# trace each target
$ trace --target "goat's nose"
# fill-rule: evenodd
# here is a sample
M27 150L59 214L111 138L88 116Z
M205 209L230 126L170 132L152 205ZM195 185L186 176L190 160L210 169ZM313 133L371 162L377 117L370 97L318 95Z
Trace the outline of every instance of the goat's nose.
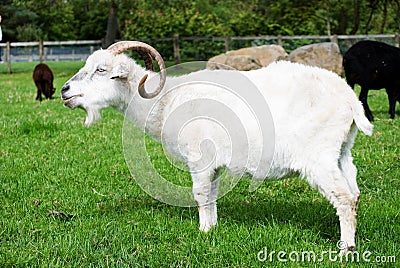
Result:
M69 90L70 87L69 84L66 84L62 87L61 92L63 93Z

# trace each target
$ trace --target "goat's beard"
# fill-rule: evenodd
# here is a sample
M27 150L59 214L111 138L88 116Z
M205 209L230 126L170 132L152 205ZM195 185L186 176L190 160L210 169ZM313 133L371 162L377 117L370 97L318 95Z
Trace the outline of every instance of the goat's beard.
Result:
M101 117L100 110L91 108L83 108L86 112L85 126L86 125L88 127L95 123L99 120L101 119Z

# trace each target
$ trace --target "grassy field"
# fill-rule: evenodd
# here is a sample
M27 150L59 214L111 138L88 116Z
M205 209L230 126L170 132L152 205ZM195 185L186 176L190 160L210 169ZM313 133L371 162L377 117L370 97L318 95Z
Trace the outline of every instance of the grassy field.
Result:
M248 193L249 181L243 180L219 202L219 227L207 234L199 232L197 209L174 207L158 202L141 190L130 173L124 159L121 136L123 117L110 109L103 111L103 120L89 129L83 126L84 111L66 109L59 98L60 90L64 82L82 66L82 62L50 62L49 65L55 73L56 99L35 102L36 91L31 76L35 63L14 63L12 75L6 74L6 64L0 66L0 267L237 267L255 267L260 266L289 267L347 267L400 266L400 115L398 106L396 119L389 120L386 94L383 90L370 92L369 103L375 117L375 132L371 138L358 134L353 153L358 171L358 183L362 193L358 217L357 248L360 255L359 261L340 262L336 255L329 256L326 252L337 251L336 244L340 237L338 219L332 206L303 180L296 178L264 183L256 192ZM315 252L317 261L301 261L302 252ZM154 149L159 152L160 148L154 143ZM169 169L168 162L164 161L165 168Z

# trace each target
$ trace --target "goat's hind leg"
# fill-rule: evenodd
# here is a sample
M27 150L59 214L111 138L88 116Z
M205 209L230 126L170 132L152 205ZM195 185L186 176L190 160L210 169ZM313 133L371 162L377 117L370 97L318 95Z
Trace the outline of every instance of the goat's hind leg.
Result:
M37 88L37 93L36 100L42 101L42 88L40 83L35 81L35 84Z
M207 232L213 227L217 225L217 203L219 182L218 173L213 170L211 171L204 171L197 173L192 171L193 188L193 192L194 198L197 204L199 212L200 230L206 232Z
M360 198L360 192L357 183L357 169L353 162L353 158L351 154L351 149L353 146L356 135L358 130L357 126L353 123L352 125L347 139L342 145L340 157L338 162L340 171L342 176L345 180L341 186L347 186L351 193L349 203L350 201L350 212L346 212L352 214L349 216L354 218L354 233L355 235L356 224L356 220L355 218L357 214L359 198ZM354 245L348 242L342 237L341 240L346 242L347 246L347 250L354 251L355 249L355 243ZM340 213L338 208L338 214L340 219Z
M351 127L346 141L342 144L341 151L338 163L339 163L339 168L341 172L343 177L345 177L350 189L353 194L359 196L360 192L358 187L356 177L357 179L357 169L353 162L353 158L351 152L351 148L353 147L354 141L357 135L358 127L353 123Z
M374 121L374 118L370 109L368 105L367 99L368 97L368 88L365 86L361 86L361 90L359 95L359 99L362 103L365 113L365 114L369 121Z
M317 187L320 193L329 200L329 202L336 208L340 224L341 236L339 245L341 245L341 254L349 250L354 252L355 248L356 218L359 195L353 188L352 183L350 183L343 174L339 167L335 166L327 169L321 165L318 170L310 172L310 176L308 177Z

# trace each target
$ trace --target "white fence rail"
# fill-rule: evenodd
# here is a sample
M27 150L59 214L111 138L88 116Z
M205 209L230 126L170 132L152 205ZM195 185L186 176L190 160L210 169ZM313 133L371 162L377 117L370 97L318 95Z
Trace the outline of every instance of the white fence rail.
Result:
M2 48L1 58L6 60L8 62L31 61L58 61L77 60L84 61L95 50L101 48L101 41L93 40L85 40L83 41L62 41L26 42L0 43L0 47Z

